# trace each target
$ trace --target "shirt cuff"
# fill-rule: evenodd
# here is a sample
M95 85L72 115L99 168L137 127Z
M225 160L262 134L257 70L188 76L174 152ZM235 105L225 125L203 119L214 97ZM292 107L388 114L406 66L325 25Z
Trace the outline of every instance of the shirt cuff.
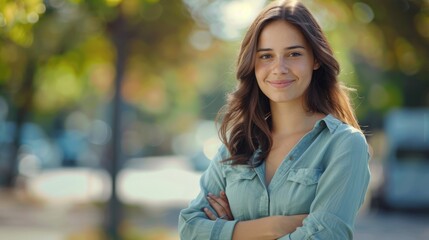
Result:
M233 232L234 228L238 221L239 220L229 221L221 219L217 219L213 228L213 231L210 239L216 240L220 239L221 240L228 239L232 239Z

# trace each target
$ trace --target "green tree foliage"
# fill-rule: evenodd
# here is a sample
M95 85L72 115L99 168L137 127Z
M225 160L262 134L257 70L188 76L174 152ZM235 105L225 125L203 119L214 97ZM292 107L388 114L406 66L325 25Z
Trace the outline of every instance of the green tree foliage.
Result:
M176 120L189 124L198 115L197 96L194 83L196 78L191 63L196 52L187 43L193 23L181 1L45 1L23 0L0 2L0 44L1 48L0 69L5 70L0 73L1 94L9 104L9 120L16 122L15 149L11 159L12 175L16 175L16 159L18 147L20 143L20 126L30 119L46 126L51 126L59 110L66 108L75 108L82 109L92 118L101 117L99 109L109 105L114 90L113 83L116 76L122 79L122 94L124 102L143 112L143 120L150 124L157 122L166 126L166 131L174 132L184 126L170 124ZM182 109L184 114L179 115L176 109ZM149 139L154 136L143 134Z
M245 5L246 1L234 1L216 0L211 1L123 0L0 0L0 93L10 105L9 119L19 123L31 118L47 127L51 125L59 110L73 108L81 109L91 118L100 117L100 110L112 100L115 76L122 70L122 98L125 104L139 112L139 119L147 125L135 128L143 140L133 142L148 143L152 137L166 136L185 130L198 117L213 118L218 108L223 102L223 91L232 88L235 58L241 36L247 26L240 16L252 16L265 1L251 0L251 5L258 6L252 12ZM354 97L361 120L377 116L373 121L379 121L385 112L396 106L428 106L428 55L429 1L407 0L386 2L373 0L362 1L348 0L318 0L306 1L324 28L342 65L341 79L359 90L359 97ZM118 54L123 51L123 70L118 65ZM241 28L235 32L231 27Z
M429 107L429 2L416 0L394 1L378 1L374 0L360 1L345 0L346 6L345 15L349 17L341 32L343 36L342 40L348 49L350 60L353 64L360 91L364 104L358 101L358 114L375 128L379 127L386 112L393 108L402 107Z

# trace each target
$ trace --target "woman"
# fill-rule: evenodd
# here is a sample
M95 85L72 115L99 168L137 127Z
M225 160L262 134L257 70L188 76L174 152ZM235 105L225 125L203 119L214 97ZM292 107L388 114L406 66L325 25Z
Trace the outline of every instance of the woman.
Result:
M263 10L250 27L242 43L237 70L238 88L229 96L219 133L224 145L201 178L201 192L188 208L182 210L179 219L179 230L182 239L319 239L334 240L352 239L355 217L364 199L369 179L368 161L369 157L367 144L358 124L348 98L347 91L337 80L339 66L321 29L311 14L301 3L294 1L273 2Z

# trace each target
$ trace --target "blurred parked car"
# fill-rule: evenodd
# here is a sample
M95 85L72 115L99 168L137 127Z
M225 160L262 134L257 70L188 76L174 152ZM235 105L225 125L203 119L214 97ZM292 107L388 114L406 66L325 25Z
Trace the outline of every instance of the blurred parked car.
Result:
M429 191L427 186L429 182L429 109L399 109L391 112L385 119L385 133L387 137L388 150L383 163L383 175L381 187L373 195L373 204L382 208L388 209L392 208L397 209L429 209Z

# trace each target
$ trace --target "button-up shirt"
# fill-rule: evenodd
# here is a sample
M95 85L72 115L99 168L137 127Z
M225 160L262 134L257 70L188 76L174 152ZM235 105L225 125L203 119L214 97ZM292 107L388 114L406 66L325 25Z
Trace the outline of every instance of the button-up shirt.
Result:
M246 165L232 165L221 160L228 158L229 154L225 147L221 147L217 155L211 162L209 167L203 174L200 181L201 192L187 207L180 212L179 221L179 230L181 239L217 239L226 240L231 239L235 224L239 221L243 221L278 215L286 215L309 214L303 221L303 226L298 228L293 232L280 238L296 240L302 239L343 240L353 238L353 227L357 213L363 202L368 186L370 175L368 164L369 156L367 143L363 134L359 131L347 124L343 123L330 114L316 123L311 131L306 134L294 147L283 160L267 186L265 182L265 161L257 167L250 167ZM222 219L210 220L201 209L208 208L214 212L206 198L208 193L218 194L225 190L234 218L233 222ZM253 155L251 162L261 150L257 150Z

